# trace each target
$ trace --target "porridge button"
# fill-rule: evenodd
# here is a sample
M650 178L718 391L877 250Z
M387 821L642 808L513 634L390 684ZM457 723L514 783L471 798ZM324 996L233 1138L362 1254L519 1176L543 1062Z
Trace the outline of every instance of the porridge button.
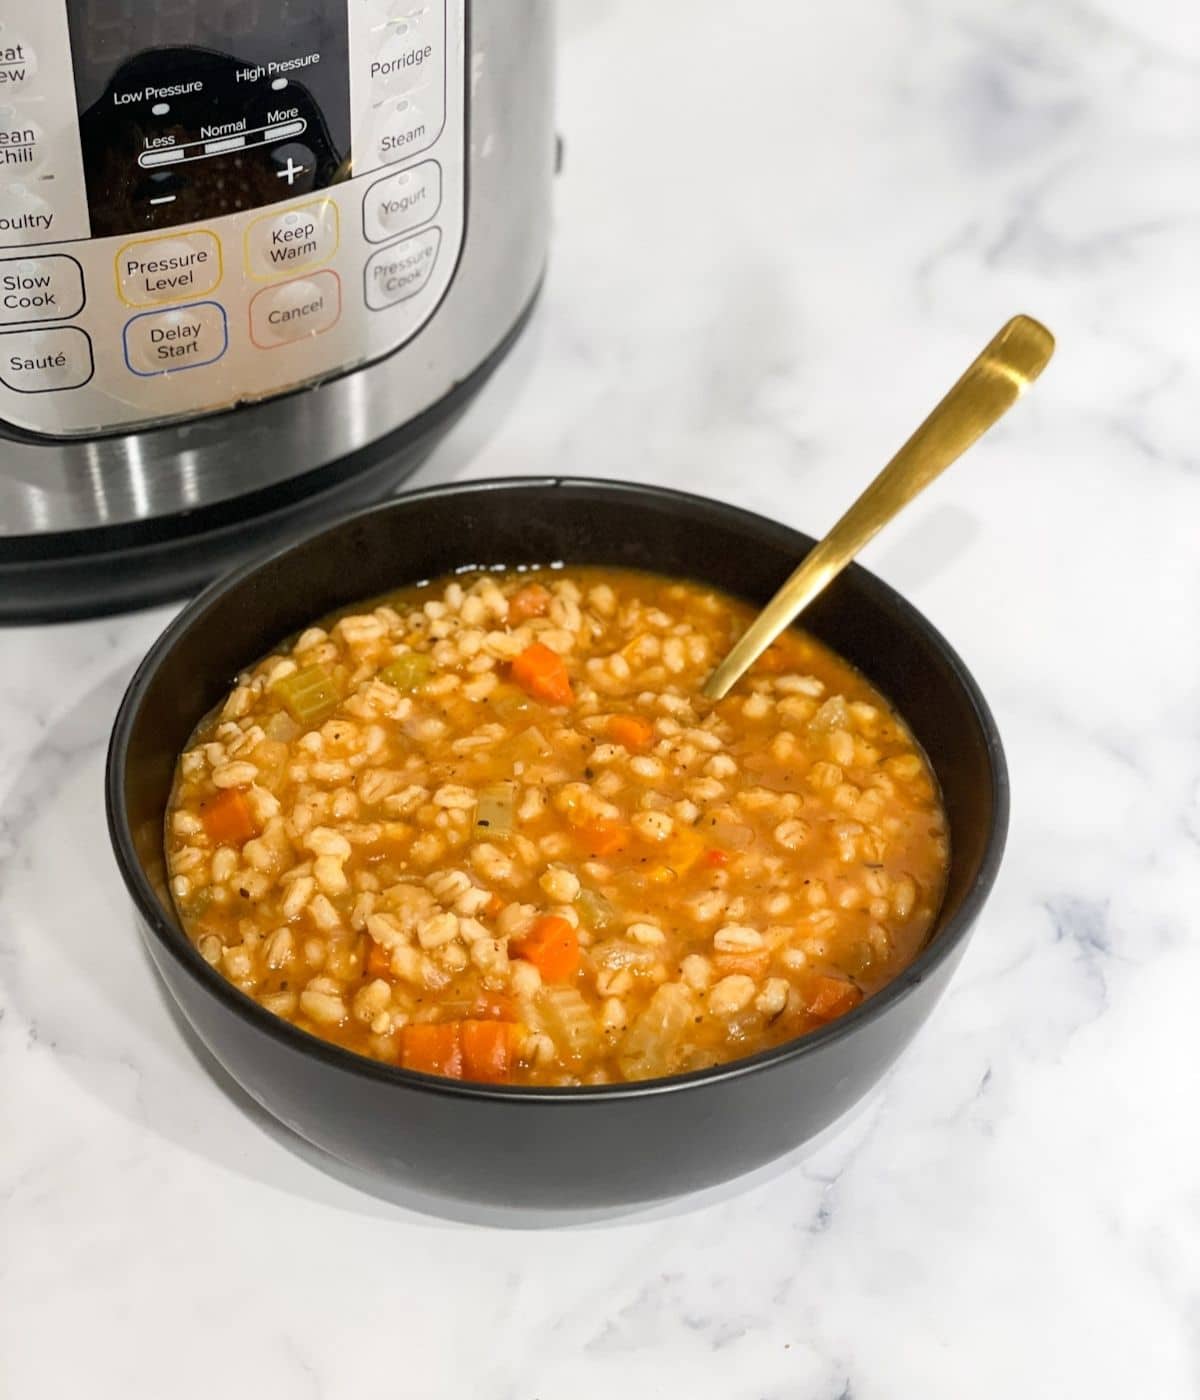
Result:
M172 373L209 364L221 358L227 348L228 338L225 311L216 302L201 302L158 312L141 314L132 318L124 328L124 346L127 365L132 372L140 376Z
M250 305L251 340L260 348L273 348L283 344L317 336L329 329L338 321L341 309L340 279L331 271L319 271L309 276L265 289L253 298Z

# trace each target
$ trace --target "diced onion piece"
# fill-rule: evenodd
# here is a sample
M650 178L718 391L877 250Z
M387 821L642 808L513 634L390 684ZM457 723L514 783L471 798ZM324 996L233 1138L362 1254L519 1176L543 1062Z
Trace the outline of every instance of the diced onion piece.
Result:
M614 927L617 922L616 912L610 902L599 892L583 887L576 898L575 904L586 927L593 932L604 932Z
M407 652L379 671L380 679L403 693L410 693L418 689L432 678L434 667L433 659L428 653L414 652Z
M596 1020L581 994L575 987L543 987L539 995L537 1008L545 1028L562 1052L569 1058L582 1057L594 1050L599 1042L599 1031Z
M668 1074L675 1070L681 1036L695 1015L695 1004L691 995L685 988L675 983L667 983L657 989L649 1003L627 1032L620 1050L619 1065L624 1075L631 1080L647 1079Z
M273 687L294 720L302 726L311 726L321 722L330 715L339 703L339 697L333 678L323 666L316 664L285 676Z
M276 742L289 743L298 736L301 731L296 722L286 710L279 710L270 719L265 728L266 735Z
M504 839L511 835L513 827L515 802L515 784L509 781L501 781L484 787L479 791L474 820L474 835L480 839Z

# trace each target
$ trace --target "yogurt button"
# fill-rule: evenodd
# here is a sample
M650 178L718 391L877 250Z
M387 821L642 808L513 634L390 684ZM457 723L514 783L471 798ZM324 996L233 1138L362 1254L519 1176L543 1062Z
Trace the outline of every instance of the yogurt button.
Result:
M67 255L52 254L41 257L0 259L0 322L8 323L62 319L77 315L84 303L83 277L79 262Z
M93 374L93 360L90 340L86 333L73 326L12 332L0 335L0 381L9 388L24 393L37 393L77 388L88 382Z
M366 302L369 308L378 311L414 296L426 286L436 261L441 241L441 230L435 227L394 245L376 251L367 262L364 273Z
M364 196L363 212L365 237L371 242L382 242L427 222L437 214L441 200L441 169L436 161L424 161L409 169L378 181L370 187Z
M215 302L203 302L159 312L145 313L132 318L124 328L125 361L131 371L140 376L174 373L212 363L225 353L228 341L226 318L223 308Z
M331 328L339 319L341 310L340 278L332 271L320 271L303 278L280 284L260 291L250 302L250 319L251 339L257 347L267 349L316 336Z

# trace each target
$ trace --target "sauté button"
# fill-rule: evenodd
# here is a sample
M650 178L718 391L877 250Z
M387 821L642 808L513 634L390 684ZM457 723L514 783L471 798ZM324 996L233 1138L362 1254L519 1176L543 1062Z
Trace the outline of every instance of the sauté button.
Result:
M436 161L429 160L375 182L365 193L363 207L364 235L369 242L382 242L427 222L437 214L441 200L441 169Z
M131 371L140 376L174 373L212 363L221 358L227 348L228 338L225 312L219 304L209 301L157 312L144 313L132 318L124 328L125 361Z
M216 288L223 276L220 245L216 235L206 230L193 230L155 239L143 239L125 244L117 253L115 263L118 292L124 302L132 306L151 306L200 296Z
M426 286L435 264L441 240L441 230L434 227L392 246L377 250L367 262L364 273L366 303L373 310L381 310L414 296Z
M246 263L251 276L262 279L279 276L317 266L329 260L337 250L339 238L339 218L336 202L324 198L256 219L246 231Z
M76 388L90 381L93 371L93 360L90 341L85 332L73 327L57 327L5 333L0 336L0 379L8 388L25 393L38 393Z
M63 319L76 315L84 305L83 275L80 265L73 257L57 254L43 256L0 260L0 322L7 323Z
M339 318L341 310L340 279L333 271L316 271L308 276L264 289L255 295L250 304L251 339L257 347L267 349L319 335L334 325Z

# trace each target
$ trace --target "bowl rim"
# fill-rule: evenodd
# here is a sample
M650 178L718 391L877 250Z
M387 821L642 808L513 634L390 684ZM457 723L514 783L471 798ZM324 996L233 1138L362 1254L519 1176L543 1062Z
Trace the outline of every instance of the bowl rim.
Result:
M966 939L995 882L1006 843L1009 814L1009 780L1004 751L994 718L973 676L941 632L895 589L858 564L848 566L857 586L923 636L940 653L968 701L983 741L994 785L989 824L980 867L958 910L898 976L849 1012L824 1027L756 1053L704 1069L654 1079L598 1085L558 1086L485 1084L421 1073L364 1056L318 1037L273 1014L207 963L176 920L166 918L138 859L124 803L124 782L129 746L146 693L162 661L200 618L243 582L293 551L368 517L421 506L426 501L512 490L569 488L618 495L628 500L699 507L752 534L772 534L808 549L815 541L795 528L722 500L668 487L617 479L537 475L488 478L428 486L339 516L241 564L212 582L171 619L138 665L120 703L106 754L105 795L107 826L119 870L143 924L179 968L241 1020L286 1048L314 1057L329 1068L405 1089L463 1099L553 1104L641 1098L692 1091L817 1054L883 1016L913 993Z

